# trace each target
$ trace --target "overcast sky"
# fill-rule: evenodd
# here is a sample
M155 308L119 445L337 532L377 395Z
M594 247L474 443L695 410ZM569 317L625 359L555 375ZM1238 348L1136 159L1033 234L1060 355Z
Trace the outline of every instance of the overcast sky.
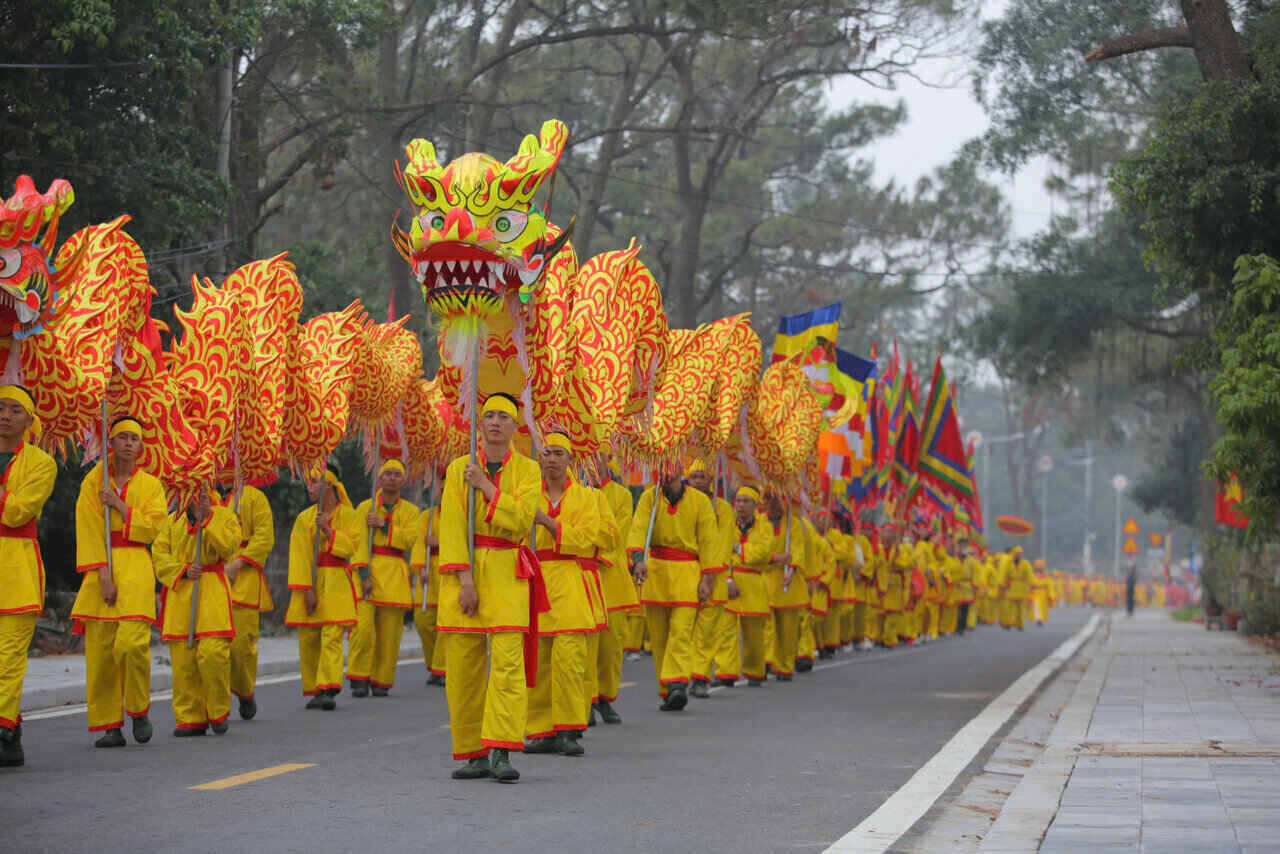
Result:
M951 159L966 141L983 133L988 124L985 114L972 95L970 80L971 60L963 57L951 60L941 60L922 65L920 75L932 83L952 83L939 88L904 78L893 92L877 90L860 81L845 79L833 85L830 96L833 106L844 107L854 99L862 101L872 100L891 104L900 99L907 104L908 118L901 131L859 155L873 157L878 175L883 181L891 177L908 185ZM1014 233L1019 236L1027 236L1046 226L1051 210L1051 201L1042 188L1047 171L1044 162L1034 162L1015 176L991 175L987 177L1000 185L1013 210ZM982 18L987 19L1000 16L1007 0L988 0L983 5Z

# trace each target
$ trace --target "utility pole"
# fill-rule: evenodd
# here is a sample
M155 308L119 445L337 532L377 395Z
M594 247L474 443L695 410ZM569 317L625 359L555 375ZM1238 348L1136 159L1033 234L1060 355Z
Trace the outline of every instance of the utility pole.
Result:
M1053 458L1047 455L1043 455L1037 461L1037 468L1040 473L1042 484L1040 532L1040 558L1047 562L1047 508L1049 475L1053 468Z
M1112 481L1116 496L1115 503L1115 532L1113 577L1118 580L1120 576L1121 533L1121 514L1122 494L1127 485L1127 478L1122 474L1116 474Z

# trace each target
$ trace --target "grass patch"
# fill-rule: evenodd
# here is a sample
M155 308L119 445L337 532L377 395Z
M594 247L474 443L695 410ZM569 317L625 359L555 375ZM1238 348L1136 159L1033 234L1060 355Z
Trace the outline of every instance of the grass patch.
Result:
M1171 614L1172 618L1179 621L1189 622L1203 615L1203 609L1199 606L1188 605L1172 611Z

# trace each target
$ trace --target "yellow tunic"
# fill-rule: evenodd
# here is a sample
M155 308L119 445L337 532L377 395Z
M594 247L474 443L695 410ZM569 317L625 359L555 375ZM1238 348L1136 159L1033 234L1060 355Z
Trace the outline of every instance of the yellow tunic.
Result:
M712 567L704 568L704 572L714 571L716 575L709 601L714 604L725 605L728 601L728 592L727 583L729 575L727 570L733 554L735 545L739 538L735 513L731 503L723 498L716 497L712 499L717 526L716 539L717 554L713 559Z
M600 574L608 611L638 611L641 604L628 566L626 546L633 519L631 493L626 487L611 479L600 490L604 502L610 509L614 518L618 535L617 540L609 550L601 552Z
M861 550L862 558L862 565L856 569L854 592L857 601L865 604L874 609L879 607L880 599L876 584L876 576L879 559L878 547L872 546L870 539L864 535L860 534L855 537L855 547ZM855 550L855 562L858 557Z
M416 506L400 498L388 514L379 494L378 512L386 521L386 528L373 530L373 555L369 554L369 527L366 523L372 504L371 500L361 501L354 514L362 529L357 539L357 548L350 565L353 571L366 566L370 572L372 589L368 600L372 605L411 608L414 601L409 575L410 552L422 538L422 531L419 527L420 514Z
M593 601L599 597L592 574L583 570L583 561L593 559L601 534L600 503L595 490L570 479L556 507L551 507L545 492L540 499L540 508L560 523L558 536L554 536L542 526L536 526L536 549L551 606L550 610L538 617L538 635L545 636L566 633L596 632L598 621Z
M810 558L808 578L814 581L816 585L811 597L810 608L815 614L826 616L830 611L831 589L836 577L837 569L835 554L830 542L825 536L819 533L809 520L805 519L806 534L809 542L809 554Z
M717 540L719 530L709 497L697 490L687 486L678 502L672 505L660 491L651 486L642 494L634 513L627 544L629 553L642 557L651 510L654 506L655 493L659 493L646 578L640 593L642 604L672 607L698 605L698 588L703 570L714 571L717 566L716 560L723 557L723 548Z
M243 536L236 514L229 508L215 505L200 530L202 564L205 570L199 580L196 637L233 637L231 592L223 571L225 562L237 554ZM189 637L192 596L195 582L184 575L187 567L193 563L196 552L197 527L183 513L169 516L155 539L152 550L157 578L165 588L162 621L162 641L185 641Z
M765 617L771 614L765 580L765 573L772 555L781 551L781 545L776 539L768 519L762 514L756 514L750 527L744 532L740 531L730 562L732 576L739 591L739 598L728 601L725 606L726 610L740 616L754 616Z
M439 581L439 545L428 547L426 539L429 531L432 538L439 540L439 518L432 519L433 515L438 515L437 509L428 507L422 510L415 525L417 530L410 557L410 573L415 576L420 576L424 568L428 570L428 580L426 586L414 581L414 604L421 607L425 596L425 607L435 607L438 603Z
M477 543L474 568L468 564L467 519L467 486L463 475L469 457L460 457L452 462L447 471L440 512L440 585L437 624L440 631L465 632L485 632L524 631L528 630L530 605L529 580L518 576L518 546L527 543L541 492L541 473L536 461L510 450L493 480L496 490L493 502L486 502L483 493L475 492ZM458 602L460 584L456 572L471 569L479 600L476 613L470 616L463 615ZM485 465L482 451L478 460Z
M74 620L143 620L155 623L155 590L156 576L151 555L147 549L168 522L167 504L163 486L157 478L144 471L136 470L118 492L130 510L123 516L113 510L111 516L112 538L112 575L117 591L115 605L107 605L103 599L97 570L106 565L103 505L99 497L102 487L102 466L98 465L88 472L82 482L76 508L76 530L77 572L82 573L82 582L72 610Z
M245 484L241 491L238 517L242 538L238 552L231 558L239 558L244 562L231 586L233 606L261 611L274 610L274 603L263 573L265 563L275 544L274 520L267 498L259 489ZM233 490L220 500L221 506L235 509L235 495Z
M313 504L302 511L294 522L290 542L288 585L292 595L284 620L288 626L355 625L357 590L348 561L356 550L359 538L364 528L351 505L339 503L331 518L331 531L327 541L322 541L314 578L317 606L313 613L307 615L304 592L313 588L313 562L317 507Z
M791 522L792 529L791 542L791 564L797 568L789 586L784 590L785 567L774 564L769 565L765 574L766 588L770 606L774 611L807 608L809 604L809 596L805 580L807 572L806 568L810 565L808 541L800 516L796 516ZM773 523L766 516L764 520L771 528L779 554L786 548L787 518L785 514Z
M36 532L36 526L44 504L50 496L56 475L56 465L49 455L34 445L22 443L15 450L14 455L0 478L0 485L4 490L4 497L0 501L0 614L41 613L44 607L45 575ZM99 514L99 527L103 520Z
M958 604L972 603L976 597L976 586L981 573L981 564L974 556L967 556L953 570L953 603Z
M851 603L856 601L854 573L850 570L854 562L855 537L846 534L833 525L824 535L833 550L836 563L836 573L831 585L831 602L836 603Z

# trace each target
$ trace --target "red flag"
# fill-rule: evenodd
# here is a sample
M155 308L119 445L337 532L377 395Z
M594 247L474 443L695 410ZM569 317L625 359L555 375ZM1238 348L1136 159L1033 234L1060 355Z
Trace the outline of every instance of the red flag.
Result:
M1249 518L1238 509L1243 496L1243 489L1234 472L1224 489L1221 483L1215 499L1215 521L1230 526L1243 529L1249 526Z

